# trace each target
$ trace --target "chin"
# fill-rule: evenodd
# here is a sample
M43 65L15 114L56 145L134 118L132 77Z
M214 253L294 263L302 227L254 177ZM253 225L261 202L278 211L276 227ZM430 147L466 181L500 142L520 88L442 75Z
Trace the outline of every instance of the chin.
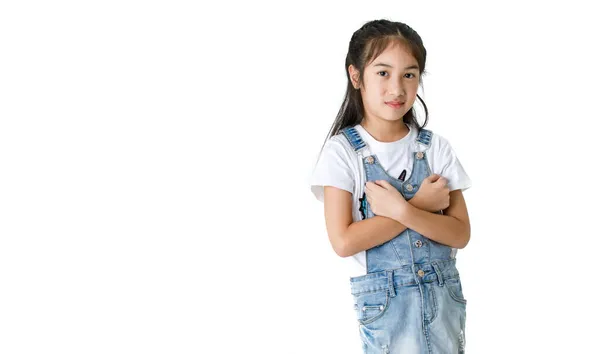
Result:
M403 115L398 117L384 118L385 120L390 122L401 121L403 120L403 116L405 115Z

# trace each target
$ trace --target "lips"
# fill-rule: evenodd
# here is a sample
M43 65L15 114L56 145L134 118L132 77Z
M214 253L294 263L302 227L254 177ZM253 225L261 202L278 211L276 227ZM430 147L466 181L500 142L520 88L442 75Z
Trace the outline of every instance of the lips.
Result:
M391 102L386 102L387 105L394 108L398 108L402 106L404 103L405 102L395 101L389 101Z

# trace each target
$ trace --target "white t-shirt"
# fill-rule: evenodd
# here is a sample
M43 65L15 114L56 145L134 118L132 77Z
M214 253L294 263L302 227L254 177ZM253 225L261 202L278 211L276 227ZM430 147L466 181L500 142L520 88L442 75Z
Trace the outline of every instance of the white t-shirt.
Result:
M471 181L461 164L455 152L448 141L442 136L434 132L428 149L415 141L418 133L415 127L408 125L409 133L401 139L393 142L380 142L376 140L359 124L354 127L367 145L363 157L373 154L377 156L382 167L392 176L399 176L406 169L405 177L411 176L413 165L412 151L426 151L426 157L432 172L448 179L448 186L450 191L460 189L464 191L471 187ZM311 191L319 201L323 202L324 186L332 186L348 191L353 194L353 201L352 212L354 222L361 220L359 200L364 190L363 171L364 167L362 161L341 132L326 141L311 177ZM357 276L366 274L366 255L364 250L354 255L344 258L349 268L349 276Z

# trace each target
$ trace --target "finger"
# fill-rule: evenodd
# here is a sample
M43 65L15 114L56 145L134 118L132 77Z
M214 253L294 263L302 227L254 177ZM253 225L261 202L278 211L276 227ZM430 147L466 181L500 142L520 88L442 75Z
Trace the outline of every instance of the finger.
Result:
M395 188L386 180L381 180L379 181L378 181L380 186L384 187L386 189Z
M370 183L369 187L371 191L374 191L381 187L378 183L379 183L379 180L374 180L376 181L370 181L366 183Z
M384 180L377 180L375 183L376 186L385 190L387 190L387 186L385 184L386 181Z
M441 177L441 175L438 180L437 179L436 183L445 184L447 183L447 179L445 177Z
M441 176L438 174L433 174L429 176L424 179L428 181L430 182L434 182L440 178Z

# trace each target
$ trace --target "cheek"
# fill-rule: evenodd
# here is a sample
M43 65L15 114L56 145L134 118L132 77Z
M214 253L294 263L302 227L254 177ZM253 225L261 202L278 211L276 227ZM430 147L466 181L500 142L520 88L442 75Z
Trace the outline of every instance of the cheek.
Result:
M378 97L378 93L376 92L371 91L367 91L365 95L363 95L363 104L368 107L370 108L378 106L377 105Z
M411 97L416 98L416 96L418 92L419 87L418 83L416 84L412 87L411 86L409 93L410 91Z
M379 103L383 103L383 102L386 92L384 88L378 86L376 87L372 87L370 92L368 94L368 98L371 104L374 105L378 105Z

